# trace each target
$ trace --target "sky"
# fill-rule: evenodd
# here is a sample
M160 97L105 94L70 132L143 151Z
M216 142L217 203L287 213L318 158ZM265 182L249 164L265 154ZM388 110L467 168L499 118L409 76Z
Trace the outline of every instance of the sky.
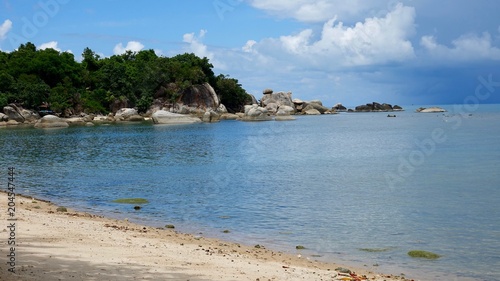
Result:
M78 61L87 46L104 58L127 51L154 50L158 55L171 56L187 52L209 58L216 74L224 74L237 79L247 91L260 99L265 88L293 93L293 98L307 100L320 99L327 107L339 103L349 106L375 102L405 105L434 104L500 103L500 1L494 0L404 0L398 1L386 0L197 0L139 1L123 0L0 0L0 50L10 52L27 42L32 42L40 49L49 48L72 53Z

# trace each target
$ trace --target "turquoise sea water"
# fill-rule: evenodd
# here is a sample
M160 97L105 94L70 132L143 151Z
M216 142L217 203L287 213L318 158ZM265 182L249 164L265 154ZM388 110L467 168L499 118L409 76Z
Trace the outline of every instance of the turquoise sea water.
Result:
M483 105L479 109L471 108L441 114L416 114L412 109L396 114L398 118L387 118L387 113L343 113L338 115L298 117L297 121L252 123L233 121L185 126L121 125L71 128L59 130L41 130L22 128L0 130L0 144L5 178L0 180L3 189L7 183L7 166L14 166L18 174L18 192L48 199L59 204L118 218L127 218L156 226L173 224L180 230L250 244L261 244L269 248L296 253L295 245L304 245L308 249L300 252L303 256L320 255L317 259L342 262L388 273L405 273L408 277L424 280L500 280L500 105ZM140 197L151 201L141 211L134 211L130 205L113 204L112 199ZM444 256L438 260L431 261L410 259L406 253L411 250L428 250ZM365 252L361 248L385 249L385 252ZM222 233L227 228L231 233Z

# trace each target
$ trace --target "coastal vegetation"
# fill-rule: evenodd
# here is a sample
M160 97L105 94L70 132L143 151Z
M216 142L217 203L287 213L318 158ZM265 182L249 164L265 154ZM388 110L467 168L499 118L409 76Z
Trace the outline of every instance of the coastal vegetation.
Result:
M12 52L0 52L0 108L12 103L20 105L24 108L36 110L43 107L68 116L83 112L107 114L117 107L135 107L140 112L146 112L156 99L160 98L175 103L182 93L195 85L206 83L211 85L229 111L240 111L246 102L251 98L241 86L238 80L222 74L216 76L213 70L213 66L207 58L201 58L191 53L182 54L171 57L159 56L152 50L145 50L138 52L127 51L125 54L102 57L90 48L85 48L79 62L72 53L59 51L52 49L37 49L33 43L20 44L18 49Z

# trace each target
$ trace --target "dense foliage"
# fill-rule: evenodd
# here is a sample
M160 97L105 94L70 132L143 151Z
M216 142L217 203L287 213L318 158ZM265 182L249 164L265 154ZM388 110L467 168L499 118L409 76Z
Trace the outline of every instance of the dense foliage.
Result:
M72 54L67 52L59 52L53 49L38 50L32 43L21 44L17 50L9 53L0 51L0 109L12 102L30 109L37 109L43 104L49 104L52 110L60 112L108 113L115 106L125 105L138 108L140 112L145 112L151 105L155 99L174 102L182 92L191 86L208 82L216 91L225 105L232 111L239 111L249 96L237 81L224 75L215 76L212 65L207 58L200 58L193 54L183 54L172 57L157 56L153 50L146 50L138 52L128 52L124 54L103 58L87 47L83 52L81 62L77 62Z

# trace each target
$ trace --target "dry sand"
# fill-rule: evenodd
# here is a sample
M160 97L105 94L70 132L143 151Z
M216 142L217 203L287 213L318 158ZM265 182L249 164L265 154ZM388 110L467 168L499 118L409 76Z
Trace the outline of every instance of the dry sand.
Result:
M406 280L402 277L382 275L352 269L357 275L342 274L334 270L340 265L319 262L303 257L212 239L178 233L173 230L161 229L138 225L122 220L116 220L70 210L66 212L59 212L54 204L23 196L16 195L15 248L15 275L7 270L11 267L7 264L10 252L8 241L11 232L7 227L11 222L7 221L7 193L0 192L0 206L4 206L0 218L3 224L0 228L1 246L0 280L179 280L257 280L261 281L276 280Z

